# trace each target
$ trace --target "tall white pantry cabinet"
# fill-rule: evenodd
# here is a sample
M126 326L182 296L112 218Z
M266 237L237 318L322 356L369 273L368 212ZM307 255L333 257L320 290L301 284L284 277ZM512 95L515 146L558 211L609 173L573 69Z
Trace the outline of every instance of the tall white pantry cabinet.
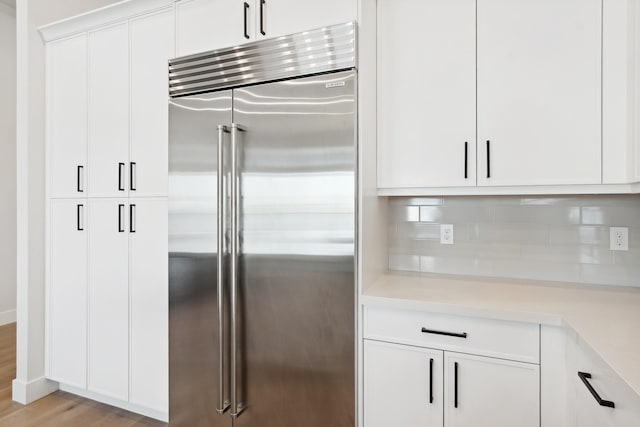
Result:
M48 216L47 237L46 376L72 391L165 420L168 413L168 359L167 156L168 150L167 61L175 55L175 22L173 4L165 1L163 6L109 20L47 43L47 180Z

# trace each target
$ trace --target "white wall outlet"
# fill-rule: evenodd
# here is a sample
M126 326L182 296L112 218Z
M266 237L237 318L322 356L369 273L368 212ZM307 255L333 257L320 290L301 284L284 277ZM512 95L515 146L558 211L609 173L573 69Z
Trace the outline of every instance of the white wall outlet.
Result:
M453 224L441 224L440 230L441 238L440 243L443 244L454 244L454 228Z
M628 227L610 227L610 249L613 251L628 251L629 238L628 233Z

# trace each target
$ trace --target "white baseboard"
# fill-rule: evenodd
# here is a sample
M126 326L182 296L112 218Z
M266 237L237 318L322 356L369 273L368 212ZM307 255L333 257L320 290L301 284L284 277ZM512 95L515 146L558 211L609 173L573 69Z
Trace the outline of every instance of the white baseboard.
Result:
M26 405L42 398L58 390L58 383L47 379L44 376L28 382L24 382L16 379L14 379L12 383L12 399L17 402Z
M16 322L16 310L14 309L15 310L11 310L0 312L0 326Z
M151 418L159 420L164 422L168 422L168 413L165 411L161 411L141 406L86 390L60 383L59 389L83 397L113 406Z

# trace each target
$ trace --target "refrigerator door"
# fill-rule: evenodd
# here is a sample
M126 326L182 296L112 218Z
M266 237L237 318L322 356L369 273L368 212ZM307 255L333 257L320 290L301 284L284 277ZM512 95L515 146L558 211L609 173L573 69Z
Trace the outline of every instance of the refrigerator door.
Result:
M230 427L232 423L229 413L219 414L217 410L222 380L222 400L227 401L229 396L228 365L228 333L219 334L219 325L224 332L229 326L218 321L218 291L224 295L222 308L228 318L228 289L218 283L218 217L218 195L218 125L231 123L232 91L214 93L170 100L169 189L169 281L170 295L169 316L170 370L169 374L170 398L169 418L171 427ZM228 149L228 135L222 133L222 141ZM220 358L219 337L224 347ZM222 359L224 375L220 376L220 363ZM229 262L225 254L221 262Z
M238 366L237 370L238 400L244 408L234 421L234 427L353 427L355 423L355 260L356 76L353 70L243 88L234 90L234 121L242 130L236 130L240 196L239 200L238 313Z

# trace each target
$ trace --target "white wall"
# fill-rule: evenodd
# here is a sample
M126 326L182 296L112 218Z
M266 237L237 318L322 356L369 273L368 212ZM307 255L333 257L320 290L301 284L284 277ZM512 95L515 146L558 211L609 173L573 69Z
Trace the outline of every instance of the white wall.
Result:
M1 232L0 244L0 325L15 321L16 295L16 188L16 165L15 161L16 119L16 31L15 9L0 2L0 69L0 133L0 201L0 228Z
M17 155L17 246L17 367L16 378L13 383L13 399L22 403L29 403L55 390L58 385L44 380L44 289L45 253L44 249L45 213L44 197L45 189L44 175L45 163L45 57L44 45L37 30L40 26L117 2L113 0L18 0L17 5Z

